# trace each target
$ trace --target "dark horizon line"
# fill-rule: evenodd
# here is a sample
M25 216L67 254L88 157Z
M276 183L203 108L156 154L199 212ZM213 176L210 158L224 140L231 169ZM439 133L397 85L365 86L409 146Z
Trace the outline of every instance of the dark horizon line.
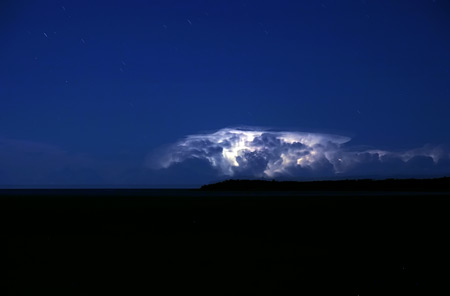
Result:
M176 191L179 190L201 191L208 190L279 190L283 191L288 190L298 191L313 190L327 191L336 190L336 191L361 189L362 190L380 190L385 189L392 190L409 189L404 186L407 186L414 191L418 189L428 189L432 191L439 189L446 191L450 191L450 177L445 176L441 177L419 178L412 177L400 178L386 178L382 179L366 178L329 179L317 180L287 180L265 179L229 179L207 184L199 185L191 185L183 187L177 187L178 185L155 187L151 187L144 185L130 185L116 186L90 185L68 186L64 185L54 186L56 185L48 186L44 185L33 187L25 185L17 187L13 185L6 187L0 187L0 194L13 191L81 191L85 190L96 191L143 191L166 190Z

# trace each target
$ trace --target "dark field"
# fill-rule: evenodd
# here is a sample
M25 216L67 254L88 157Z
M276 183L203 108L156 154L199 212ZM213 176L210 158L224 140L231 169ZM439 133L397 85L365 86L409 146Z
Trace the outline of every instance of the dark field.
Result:
M443 295L449 284L449 257L450 193L428 192L348 192L312 191L304 192L272 191L256 192L176 190L32 190L12 191L2 190L0 202L1 244L2 295L96 295L116 293L125 295L146 294L249 294L358 295Z

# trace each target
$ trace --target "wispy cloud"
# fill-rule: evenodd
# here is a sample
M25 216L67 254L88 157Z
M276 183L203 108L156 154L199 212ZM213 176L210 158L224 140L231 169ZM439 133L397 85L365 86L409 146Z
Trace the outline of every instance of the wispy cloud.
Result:
M91 182L97 181L92 176L92 168L94 165L94 161L88 157L83 155L70 153L56 146L39 142L4 138L0 138L0 185L41 185L64 184L73 184Z

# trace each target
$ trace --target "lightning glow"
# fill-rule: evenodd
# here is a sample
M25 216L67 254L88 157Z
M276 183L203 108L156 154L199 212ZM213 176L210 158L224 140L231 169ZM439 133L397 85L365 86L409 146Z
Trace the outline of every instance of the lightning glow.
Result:
M297 166L304 167L314 167L316 161L326 157L325 152L333 151L342 144L348 142L350 138L342 136L314 133L292 132L277 132L253 129L238 129L226 128L210 134L191 135L173 145L163 161L159 165L164 169L175 163L181 162L189 158L195 158L206 159L211 165L219 170L222 174L231 176L238 172L243 172L250 170L257 176L273 177L277 174L285 174L289 168ZM258 167L256 171L251 169Z
M336 175L361 171L365 173L382 173L393 168L397 172L408 172L410 160L421 161L425 164L431 162L437 165L440 160L448 158L448 153L441 149L427 147L400 152L394 152L377 149L358 150L352 149L346 145L351 139L345 136L317 133L282 131L271 131L258 128L225 128L212 133L190 135L171 146L161 155L154 157L156 163L151 164L153 168L168 168L174 164L183 162L189 159L198 159L205 160L223 176L246 176L268 178L283 176L314 175Z

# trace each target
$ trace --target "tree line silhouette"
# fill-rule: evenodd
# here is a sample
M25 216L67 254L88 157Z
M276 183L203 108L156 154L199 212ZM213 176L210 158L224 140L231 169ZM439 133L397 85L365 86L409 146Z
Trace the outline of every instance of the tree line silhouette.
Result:
M232 179L212 184L204 185L199 189L209 191L397 191L412 192L416 191L421 192L446 192L450 191L450 177L441 177L443 178L425 179L386 179L382 180L364 179L352 179L329 181L302 181L250 180Z

